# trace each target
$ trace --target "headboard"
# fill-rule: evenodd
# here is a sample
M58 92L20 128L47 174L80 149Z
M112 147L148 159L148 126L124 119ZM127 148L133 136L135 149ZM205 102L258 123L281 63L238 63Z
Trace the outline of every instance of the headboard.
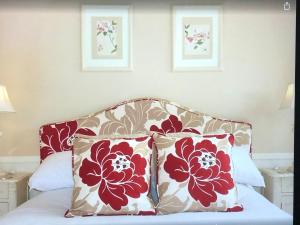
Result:
M181 106L176 103L161 99L155 98L139 98L123 102L85 117L75 120L49 124L41 126L39 133L40 135L40 153L41 161L51 154L58 152L72 150L74 137L75 134L83 134L92 136L99 135L126 134L132 134L143 133L151 131L156 131L162 133L187 132L192 132L202 134L216 132L220 130L233 134L235 138L235 146L243 146L251 152L251 140L252 126L248 123L215 118L211 116L200 113L186 107Z

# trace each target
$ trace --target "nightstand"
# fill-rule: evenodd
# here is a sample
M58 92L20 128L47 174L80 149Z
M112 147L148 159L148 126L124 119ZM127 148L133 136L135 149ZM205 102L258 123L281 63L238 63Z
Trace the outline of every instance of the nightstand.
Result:
M8 212L27 200L27 185L29 177L30 174L26 173L15 173L10 176L0 177L0 216L1 216Z
M272 202L280 208L292 215L293 213L293 180L294 178L293 173L289 172L280 171L273 169L261 169L262 174L264 177L266 186L264 190L263 191L263 195Z

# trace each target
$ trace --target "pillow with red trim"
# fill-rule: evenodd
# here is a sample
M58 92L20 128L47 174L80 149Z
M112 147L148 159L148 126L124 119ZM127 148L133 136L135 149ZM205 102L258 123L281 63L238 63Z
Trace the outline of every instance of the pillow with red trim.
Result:
M157 148L158 154L158 185L159 203L157 207L158 214L167 214L180 212L199 211L242 211L242 206L237 203L237 190L233 178L233 171L231 159L231 150L235 137L231 134L203 135L205 136L188 134L185 138L180 133L177 137L176 134L166 135L154 134L154 142Z
M148 147L148 143L152 137L146 135L139 137L112 138L94 137L87 138L79 137L74 141L74 186L71 209L66 212L65 217L96 215L151 215L155 214L155 209L150 196L151 157L152 149Z

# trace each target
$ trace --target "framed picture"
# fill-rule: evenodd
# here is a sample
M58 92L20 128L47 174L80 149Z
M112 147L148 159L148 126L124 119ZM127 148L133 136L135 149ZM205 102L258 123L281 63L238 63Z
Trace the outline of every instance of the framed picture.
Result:
M82 44L82 69L85 71L104 71L111 70L115 71L122 70L132 70L131 49L131 19L130 6L118 5L114 5L110 6L106 5L82 5L82 28L81 32Z
M204 5L206 6L195 5L193 6L174 6L173 9L173 71L189 71L196 70L194 71L209 70L222 70L221 64L222 30L222 10L221 6L212 6Z

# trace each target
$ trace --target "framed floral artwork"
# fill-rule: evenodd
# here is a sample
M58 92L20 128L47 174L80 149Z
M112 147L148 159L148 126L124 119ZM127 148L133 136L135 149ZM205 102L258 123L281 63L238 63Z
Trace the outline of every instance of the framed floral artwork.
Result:
M130 6L126 5L82 5L82 29L81 33L82 39L82 68L84 71L88 71L115 70L113 71L122 70L132 70L131 49L131 19Z
M222 30L222 10L221 6L209 6L207 5L203 6L198 5L194 6L174 6L173 9L173 71L202 70L221 70L222 68L221 64Z

